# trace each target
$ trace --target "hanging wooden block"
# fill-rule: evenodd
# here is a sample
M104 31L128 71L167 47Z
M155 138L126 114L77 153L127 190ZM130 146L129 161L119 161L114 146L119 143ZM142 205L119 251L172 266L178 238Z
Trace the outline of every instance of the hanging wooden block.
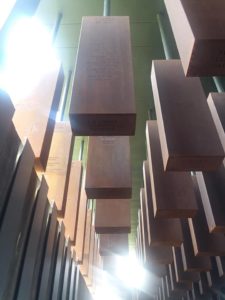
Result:
M186 172L165 172L163 168L162 158L159 139L158 127L156 121L148 121L146 127L146 136L148 156L149 161L150 177L152 189L152 194L154 214L156 218L160 217L171 218L184 218L191 217L195 215L197 210L197 206L196 202L191 178L191 174Z
M167 273L165 277L166 283L167 295L168 299L180 299L184 296L185 292L184 290L180 289L174 289L174 285L172 280L171 282L171 278L173 281L173 277L170 276L170 265L166 265Z
M0 260L1 272L5 275L1 277L0 284L0 298L5 299L12 299L14 295L21 262L24 252L28 231L30 226L32 210L34 206L37 190L39 183L36 173L33 168L34 166L34 154L28 141L27 141L24 147L14 178L10 193L9 194L7 206L5 211L1 226L0 235Z
M65 209L67 198L70 171L72 158L72 154L74 142L74 138L71 131L69 123L65 122L56 123L49 155L48 162L46 170L45 175L49 188L48 196L50 200L54 200L55 201L59 217L64 217Z
M87 199L84 187L82 187L81 190L80 203L78 215L78 222L77 229L76 240L75 245L76 259L78 262L82 262L83 260L84 247L85 235L86 222L87 214Z
M90 137L89 139L86 177L85 190L89 199L120 199L131 198L132 194L131 165L130 154L130 146L129 137L121 137L117 136L111 137L104 137Z
M225 18L223 13L224 5L223 0L215 0L217 1L210 0L206 2L203 0L198 1L180 0L170 1L172 0L166 0L165 3L178 49L182 62L185 73L188 76L206 76L225 75L225 69L224 65L225 61L224 57L225 37L225 32L224 28L225 24Z
M16 109L13 120L15 126L21 139L28 138L34 152L36 161L36 168L41 171L46 170L49 154L55 123L56 114L58 110L64 80L64 76L61 63L58 63L54 68L44 74L36 86L29 95L24 97L21 99L16 97L13 101Z
M135 124L136 116L133 80L132 57L131 50L129 17L116 17L83 17L82 21L79 45L77 57L71 103L70 108L70 120L73 133L77 136L90 136L97 135L101 136L120 135L130 136L135 134Z
M86 222L85 230L83 250L82 257L81 254L78 256L79 260L78 262L81 263L80 268L81 272L83 276L87 276L88 274L88 266L90 250L90 239L91 235L92 217L92 210L89 210L87 211ZM77 247L76 248L77 250Z
M143 166L143 173L145 193L146 208L147 216L148 224L147 222L148 228L148 233L149 245L158 246L180 246L183 240L182 232L180 223L180 219L170 219L154 218L152 192L152 188L150 180L149 165L147 161L144 161Z
M211 265L209 257L203 256L204 257L195 256L193 247L191 237L189 226L187 220L183 219L181 222L184 239L181 248L182 259L183 263L184 271L195 272L207 271L211 269Z
M192 283L190 282L186 282L178 283L176 280L175 270L174 263L173 263L169 265L169 273L171 286L171 290L174 291L185 291L186 293L186 290L190 290L192 286Z
M196 172L196 176L198 183L204 209L208 225L209 232L218 232L225 233L225 204L224 200L225 196L225 167L223 164L217 171L211 172Z
M225 93L210 93L207 100L215 125L223 147L224 150L225 148Z
M64 256L64 261L65 259L64 265L64 269L63 278L61 296L62 294L62 299L67 299L68 297L68 293L70 282L70 276L72 260L71 257L71 245L69 239L67 242L66 250Z
M78 217L79 208L80 200L81 185L82 177L82 162L80 161L73 161L71 164L69 179L68 191L65 212L64 220L66 235L70 237L70 242L73 246L75 244L77 231Z
M128 234L100 234L99 239L99 252L101 256L118 255L122 256L128 254Z
M7 135L2 137L0 148L0 196L1 194L0 201L0 220L2 219L4 211L5 206L7 202L7 195L13 180L13 177L15 173L17 164L19 160L23 147L23 146L14 126L11 121L11 127L7 131ZM1 129L3 128L2 119L5 120L2 117L0 124ZM0 135L1 137L1 132Z
M55 204L52 206L51 213L49 219L49 230L47 234L47 240L44 252L42 264L41 276L40 280L40 284L37 297L38 300L45 299L49 299L51 291L51 288L54 277L54 256L56 255L58 230L57 211Z
M181 249L178 247L172 247L174 264L175 274L176 278L176 282L180 283L191 282L196 282L200 280L200 276L199 273L195 272L190 272L184 271L184 268L182 258Z
M30 229L29 237L28 241L24 260L20 277L18 290L17 295L17 300L31 299L35 298L37 292L39 271L41 267L41 259L44 247L44 243L47 226L47 221L49 209L49 203L47 200L47 194L48 190L47 183L43 177L41 184L37 197L35 210L33 218Z
M95 232L99 234L122 233L130 233L131 229L131 224L130 213L131 215L130 206L130 199L97 199L96 202L95 226Z
M65 247L65 228L63 223L62 221L59 225L58 230L58 239L57 252L55 270L53 282L52 293L52 299L57 299L60 297L61 289L61 283L63 268L64 255Z
M196 198L198 205L198 211L195 217L188 219L189 226L192 240L193 247L195 255L202 256L225 256L225 236L220 233L209 233L209 231L205 213L204 210L200 193L197 181L195 177L193 177L193 183L195 190Z
M206 99L201 83L200 78L185 78L180 60L154 60L152 66L151 79L155 105L159 129L159 134L161 146L164 167L166 171L209 171L216 170L221 164L224 158L225 154L218 136Z
M140 191L140 196L141 216L140 220L139 220L143 243L143 250L144 262L146 265L148 261L153 261L160 264L167 264L172 263L173 259L172 250L170 246L150 246L148 242L148 238L147 217L147 212L146 207L145 192L143 188Z

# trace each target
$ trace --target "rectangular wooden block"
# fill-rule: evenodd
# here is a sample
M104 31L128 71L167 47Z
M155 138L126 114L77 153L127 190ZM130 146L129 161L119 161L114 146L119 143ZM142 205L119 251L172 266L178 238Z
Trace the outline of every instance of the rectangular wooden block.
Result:
M47 199L47 194L48 190L47 183L43 177L37 197L35 210L33 218L30 229L29 237L24 260L20 277L19 282L19 286L17 294L17 298L22 300L27 299L34 299L36 296L38 284L38 279L41 266L41 260L44 247L45 236L47 228L47 221L49 210L49 203Z
M223 147L224 150L225 148L225 93L210 93L207 100L215 125Z
M181 247L182 259L183 263L184 271L197 272L207 271L211 269L211 267L210 258L205 256L201 257L197 256L195 256L191 238L191 235L188 223L188 220L183 219L181 222L184 239L182 244Z
M154 60L152 66L151 79L159 130L159 134L162 154L164 167L166 171L209 171L216 170L221 164L224 158L225 154L218 136L215 125L212 118L201 83L199 78L189 78L185 77L180 60Z
M184 267L183 265L181 249L178 247L172 247L174 264L176 280L176 282L180 283L191 282L196 282L200 280L200 276L198 272L192 272L184 271Z
M130 32L129 17L116 17L83 17L82 21L80 37L75 73L71 104L70 107L70 120L73 133L78 136L86 136L101 135L99 136L122 135L129 136L135 134L135 127L136 115L134 94L133 77L132 56L131 51Z
M225 18L223 13L224 5L223 0L210 0L206 2L203 0L198 1L192 0L191 1L187 0L166 0L165 3L178 49L182 62L185 73L188 76L208 76L225 75L225 68L224 64L225 60L224 54L225 40Z
M84 241L84 243L82 255L78 253L77 255L78 259L78 263L80 263L80 269L83 276L87 276L88 274L88 268L90 249L90 239L91 235L92 217L92 210L88 210L87 213L86 220L85 235L83 235Z
M95 232L98 234L126 233L130 233L131 229L131 219L130 214L131 216L130 205L130 199L96 199L96 203L95 226Z
M78 220L78 216L80 201L81 186L82 178L82 162L80 161L73 161L71 165L68 190L66 206L65 211L64 221L66 233L66 235L70 237L70 241L72 245L74 245L76 240L77 228Z
M198 210L196 216L193 218L188 219L189 226L195 255L202 256L225 256L225 237L223 234L215 232L210 234L207 222L206 215L204 210L201 196L196 178L192 176L193 180L193 184L195 189L196 198L198 205Z
M110 137L102 137L90 137L89 139L86 178L85 189L89 199L120 199L131 198L132 194L131 169L130 148L129 137L122 137L118 136Z
M30 225L32 210L34 206L37 189L39 182L36 173L33 168L34 164L34 154L28 141L27 141L25 145L17 168L12 186L3 220L2 221L0 233L0 261L1 271L4 276L1 276L0 285L0 298L5 299L13 299L19 272L21 265L21 261L24 254L24 248L25 250L27 236Z
M16 110L13 119L14 124L21 139L28 138L30 142L36 158L36 166L38 170L46 170L53 133L55 125L55 120L61 96L64 77L62 67L59 62L53 69L45 73L37 85L32 91L32 93L22 99L18 98L13 99Z
M55 271L53 280L52 291L52 299L59 299L61 294L61 287L63 268L64 257L65 247L65 228L63 223L62 221L59 225L58 230L58 235L57 240L58 238L57 251L56 262L55 267Z
M54 200L56 204L57 210L60 217L64 217L66 203L67 199L69 179L70 170L72 158L72 154L74 142L74 138L71 131L69 123L65 122L58 122L56 124L53 136L47 165L45 175L49 188L48 196L51 201Z
M40 281L40 283L37 297L36 299L40 300L45 299L49 299L51 291L51 287L53 283L54 277L54 256L56 255L56 251L57 247L56 248L57 241L58 231L57 210L55 204L52 207L52 211L49 218L49 228L47 234L47 239L44 251Z
M180 219L176 219L154 218L153 208L152 189L151 185L150 178L149 166L148 161L144 161L143 166L143 176L144 180L145 196L147 216L148 224L147 222L148 228L148 234L149 244L155 246L159 246L163 245L168 246L180 246L183 240L182 232L181 228Z
M143 188L140 191L140 201L141 213L140 215L141 217L139 221L140 225L141 235L142 233L143 249L144 263L147 264L152 262L153 261L156 263L163 264L167 264L172 263L173 259L172 250L170 246L150 246L148 240L147 212L146 205L145 192Z
M100 234L99 239L99 252L101 256L120 255L120 256L127 255L128 253L128 234Z
M15 172L17 164L19 160L23 146L17 133L13 124L11 122L11 126L7 131L8 133L1 142L0 149L0 196L1 194L0 201L0 220L2 219L5 206L7 202L7 195L9 191Z
M190 290L192 285L191 282L184 282L178 283L176 280L175 270L174 263L173 263L169 265L169 273L171 285L171 290L174 291L181 291L179 290L183 291Z
M224 203L225 195L225 167L223 164L217 171L211 172L197 172L196 175L202 200L203 206L208 224L208 228L210 232L218 232L225 233L225 201Z
M162 157L160 149L159 135L157 123L156 121L148 121L146 125L146 137L148 157L149 161L150 177L152 189L152 194L154 214L156 218L160 217L173 218L184 218L191 217L195 215L197 210L197 206L191 179L191 174L186 172L165 172L163 168Z
M85 232L86 228L87 212L87 198L84 188L83 186L81 190L80 203L78 215L78 222L77 229L76 240L75 245L76 259L78 262L82 262L83 260L84 248L85 236L86 236Z

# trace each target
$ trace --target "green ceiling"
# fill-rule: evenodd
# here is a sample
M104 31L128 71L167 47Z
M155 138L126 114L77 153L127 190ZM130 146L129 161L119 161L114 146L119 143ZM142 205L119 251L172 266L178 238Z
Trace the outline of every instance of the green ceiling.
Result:
M148 110L153 107L153 99L149 77L152 59L159 59L164 57L161 39L158 25L156 15L162 8L162 3L158 0L111 0L111 15L126 15L130 16L131 28L131 35L133 56L133 60L135 83L135 89L137 112L137 124L135 137L131 138L132 169L133 185L133 192L131 212L132 218L132 233L130 236L130 245L134 246L137 221L137 211L139 207L139 189L143 186L142 175L142 163L146 158L145 135L145 122L148 118ZM74 68L78 43L81 18L86 15L102 15L103 11L103 0L42 0L37 10L37 14L52 31L57 18L58 13L62 12L63 16L55 42L56 47L63 63L66 77L69 70ZM75 157L78 157L81 138L78 138L75 145ZM71 91L71 87L67 98L70 99ZM85 144L85 154L87 149L87 141Z

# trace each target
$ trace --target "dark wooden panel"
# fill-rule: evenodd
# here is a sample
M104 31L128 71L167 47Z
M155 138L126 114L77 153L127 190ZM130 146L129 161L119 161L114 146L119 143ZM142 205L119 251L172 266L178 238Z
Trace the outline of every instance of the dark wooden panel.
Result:
M59 225L59 230L57 240L57 254L55 262L55 269L53 283L52 293L51 298L52 300L59 299L60 296L63 277L63 261L65 249L65 228L63 222Z
M159 129L159 134L162 152L163 162L165 170L170 171L211 171L217 169L224 159L225 154L218 136L206 99L202 86L199 78L185 78L180 60L154 60L152 66L151 78L155 105Z
M72 160L72 156L74 141L70 127L70 124L67 122L60 122L56 123L51 145L45 176L49 186L49 190L48 195L49 199L55 201L59 216L63 218L65 211L65 207L67 199L70 169Z
M200 193L197 181L195 177L193 177L193 183L195 190L196 198L198 205L198 210L197 215L193 218L188 220L189 224L192 241L194 251L195 255L201 256L203 255L208 256L225 255L225 236L220 233L209 233L206 217L204 210Z
M136 117L134 93L133 80L132 60L130 40L130 32L129 17L83 17L82 22L75 74L70 111L70 120L72 129L75 135L87 136L98 135L102 135L106 136L113 135L134 135L135 131L135 121Z
M84 249L85 235L86 224L87 212L87 197L83 186L81 190L80 203L78 217L78 222L76 240L75 247L76 255L76 259L78 262L82 262L83 260Z
M225 201L224 203L225 195L225 168L223 164L217 171L211 172L196 172L196 176L198 183L204 209L208 225L209 231L212 232L220 232L225 233Z
M200 279L199 273L195 272L190 272L184 271L184 268L182 258L181 249L177 247L172 247L173 253L174 264L176 280L178 283L187 282L199 281Z
M89 199L116 199L131 198L132 190L131 173L130 146L129 137L123 137L115 136L113 137L90 137L89 140L87 164L87 168L85 188L87 195Z
M36 205L32 223L30 229L29 238L25 254L25 256L19 281L19 285L16 299L20 300L29 299L35 299L37 291L38 279L39 274L41 266L41 259L44 247L44 242L47 226L47 221L49 210L49 203L47 200L47 194L48 190L47 183L43 177L41 184L37 197Z
M225 276L225 257L221 257L217 256L218 257L215 257L217 269L219 276L219 278L220 276L223 280Z
M100 234L121 233L130 233L131 229L131 221L130 217L131 213L130 208L130 199L96 199L96 204L95 225L95 229L96 233Z
M127 255L128 253L128 234L101 234L99 237L99 252L101 256L108 256L113 254L120 255Z
M80 201L81 184L82 180L82 162L80 161L73 161L71 165L68 190L66 206L65 211L64 221L65 225L66 235L70 237L71 244L74 245L76 240L77 227L78 221L78 217Z
M140 227L142 236L143 246L143 253L144 261L145 265L148 261L153 261L157 263L166 264L172 263L173 259L172 250L170 246L150 246L148 242L148 236L147 219L146 202L144 189L142 188L140 192L140 199L141 213L141 217L139 221L140 223Z
M146 125L146 136L148 156L149 161L150 177L152 189L153 208L155 217L178 218L182 217L185 218L194 216L197 210L197 206L196 202L191 178L191 174L186 172L164 172L160 144L158 127L156 121L148 121Z
M72 262L71 255L71 245L69 240L68 242L65 253L65 261L63 277L62 292L61 300L67 300L68 298L70 286L70 282L71 266Z
M225 75L224 58L225 36L225 20L223 12L224 6L223 0L210 0L206 2L203 0L198 1L192 0L177 0L173 1L167 0L165 2L178 49L182 62L185 73L188 76L206 76Z
M37 298L38 300L49 299L51 292L53 284L54 276L54 268L55 258L57 246L58 225L57 216L57 211L55 203L52 207L52 211L49 217L49 225L48 232L46 238L46 244L43 257L41 275L40 280L40 284L38 288L38 293Z
M42 171L46 169L53 132L54 131L56 114L58 110L64 77L60 61L55 67L45 73L43 73L41 79L29 95L21 98L15 96L14 101L16 110L13 118L13 122L21 139L28 138L30 142L35 155L37 168Z
M30 225L32 209L34 205L38 181L37 175L33 168L34 164L34 154L28 141L27 141L24 147L16 172L10 194L8 199L8 203L0 230L0 264L1 274L5 275L1 276L0 285L0 298L5 299L13 299L15 290L15 286L25 246L28 230Z
M225 149L225 93L210 93L207 100L213 119L221 142L223 146L223 149Z
M187 220L182 220L181 222L184 239L183 243L181 246L182 259L183 263L184 271L191 271L196 272L207 271L211 269L211 265L209 257L198 257L194 255L194 251L192 243L190 231L189 227L188 222Z
M9 131L11 127L12 120L15 110L14 106L8 94L2 90L0 90L0 129L1 127L0 134L0 140L3 141L4 141L7 136ZM1 143L0 150L1 152L1 148L4 144L5 143Z
M176 280L175 270L174 263L173 263L169 265L169 273L171 286L171 290L174 291L183 291L190 290L192 286L193 285L189 282L178 283Z
M143 164L143 172L145 192L145 198L147 211L148 229L148 234L149 244L155 246L163 245L172 246L180 246L183 240L181 227L180 220L176 219L164 219L154 218L153 208L152 191L151 183L150 181L149 166L147 160Z
M86 221L86 225L84 237L84 246L82 254L82 260L77 261L80 263L81 263L80 268L81 272L83 276L87 276L88 274L88 266L90 250L90 239L91 235L92 217L92 210L88 210L87 212Z
M2 218L7 200L7 195L9 191L10 187L12 183L13 177L15 173L16 167L20 156L23 146L17 133L12 123L11 126L7 131L9 133L1 140L0 151L0 196L1 194L0 201L0 223ZM2 119L0 122L0 127L2 126L3 127L1 123Z

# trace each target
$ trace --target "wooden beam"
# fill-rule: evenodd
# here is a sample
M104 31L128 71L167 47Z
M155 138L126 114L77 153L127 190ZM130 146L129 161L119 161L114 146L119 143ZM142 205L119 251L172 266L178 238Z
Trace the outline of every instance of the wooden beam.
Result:
M185 77L180 60L155 60L152 64L151 80L158 123L160 141L164 167L168 171L209 171L216 170L222 164L225 154L218 136L215 125L212 118L201 83L200 78L189 78Z

